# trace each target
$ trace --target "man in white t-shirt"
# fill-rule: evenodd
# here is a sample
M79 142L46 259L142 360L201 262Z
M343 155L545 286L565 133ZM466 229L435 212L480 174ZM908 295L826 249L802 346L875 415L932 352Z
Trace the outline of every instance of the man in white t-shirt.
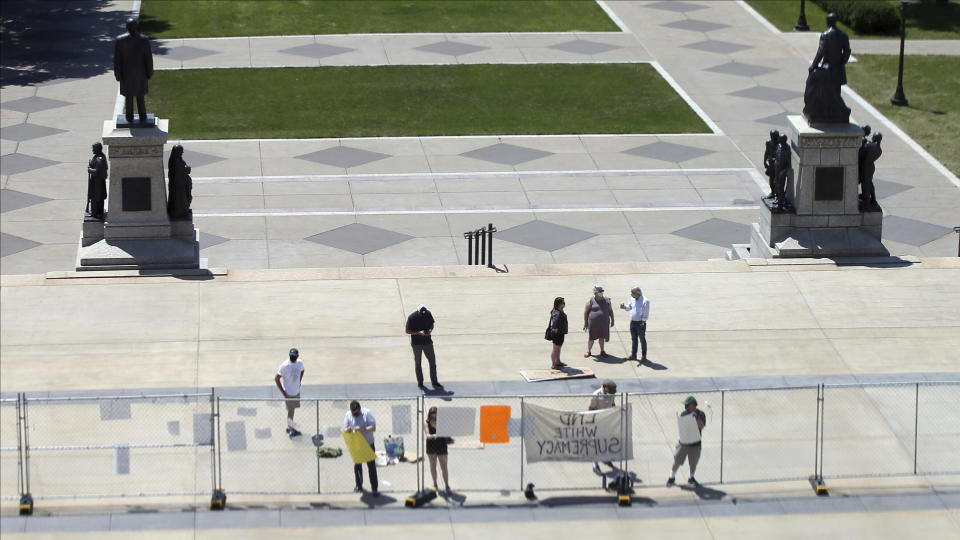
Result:
M298 349L292 347L289 352L289 361L282 363L275 376L275 382L281 393L286 400L287 416L287 424L286 433L292 438L302 434L296 428L293 420L295 409L300 407L301 382L305 372L304 365L300 359Z

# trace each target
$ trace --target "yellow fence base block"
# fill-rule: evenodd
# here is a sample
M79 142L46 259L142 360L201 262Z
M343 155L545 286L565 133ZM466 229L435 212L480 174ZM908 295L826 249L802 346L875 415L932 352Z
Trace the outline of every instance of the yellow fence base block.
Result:
M211 510L224 510L226 501L226 496L225 492L222 488L218 488L214 490L211 498L210 507Z
M629 495L619 495L618 498L617 502L619 506L631 506L632 504L631 496Z
M27 493L21 495L19 503L19 515L32 515L33 511L34 503L31 494Z
M428 487L406 498L405 503L405 507L419 507L437 498L437 490L433 487Z
M816 495L821 496L825 496L829 495L828 489L825 483L820 475L814 474L809 477L809 481Z

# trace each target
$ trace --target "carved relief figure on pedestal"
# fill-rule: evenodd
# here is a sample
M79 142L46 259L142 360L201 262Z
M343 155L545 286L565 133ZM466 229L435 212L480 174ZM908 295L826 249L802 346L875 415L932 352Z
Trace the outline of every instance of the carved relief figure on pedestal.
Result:
M153 69L152 52L148 37L139 33L137 19L131 18L126 22L127 33L121 35L116 38L113 58L115 79L120 82L120 92L125 98L125 117L128 123L133 123L133 100L136 99L140 122L147 122L147 114L144 97L148 91L148 80L152 77Z
M774 197L776 201L776 209L781 211L785 210L787 203L785 193L786 183L792 169L791 164L791 150L787 141L787 135L780 135L775 156L775 170L776 174L774 186Z
M882 134L878 132L873 135L871 142L866 142L863 146L860 156L859 167L859 181L861 186L860 207L861 211L875 210L879 206L877 201L873 179L875 171L875 163L882 154L881 144L882 138Z
M93 157L89 160L87 169L88 173L87 212L90 216L102 220L104 217L104 202L107 197L107 188L106 181L108 174L108 166L106 157L103 151L103 145L99 142L95 142L92 146Z
M168 201L167 208L168 216L172 219L185 218L189 212L192 199L192 180L190 176L191 169L185 162L182 156L184 150L182 146L178 144L172 148L168 163Z
M776 130L770 130L770 139L765 142L765 152L763 158L764 171L768 178L770 191L766 198L772 200L775 196L775 191L774 186L776 178L776 168L775 164L776 152L779 142L780 133Z
M806 83L803 114L809 123L848 123L850 111L846 106L841 96L841 86L846 84L845 66L851 54L849 39L846 33L836 27L837 17L835 13L827 14L827 28L821 35L817 52L808 70L809 74Z

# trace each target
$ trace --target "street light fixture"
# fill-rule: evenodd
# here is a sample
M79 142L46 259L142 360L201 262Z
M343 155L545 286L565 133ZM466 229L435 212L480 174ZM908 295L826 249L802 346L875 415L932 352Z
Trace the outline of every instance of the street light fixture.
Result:
M801 0L800 7L800 13L797 21L794 27L795 31L808 31L809 27L806 20L805 13L805 0Z
M894 95L890 100L891 104L895 106L907 106L908 102L903 90L903 68L904 52L905 30L905 25L907 0L900 0L900 7L901 20L900 33L900 47L899 58L898 81L896 90Z

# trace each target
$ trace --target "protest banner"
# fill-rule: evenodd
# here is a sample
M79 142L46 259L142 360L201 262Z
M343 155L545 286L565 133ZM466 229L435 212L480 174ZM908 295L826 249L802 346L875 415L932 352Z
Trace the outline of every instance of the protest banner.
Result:
M524 425L523 436L527 463L543 461L618 461L622 459L632 459L632 434L630 408L624 412L618 407L592 411L562 411L525 403L522 408ZM532 423L532 429L526 426Z

